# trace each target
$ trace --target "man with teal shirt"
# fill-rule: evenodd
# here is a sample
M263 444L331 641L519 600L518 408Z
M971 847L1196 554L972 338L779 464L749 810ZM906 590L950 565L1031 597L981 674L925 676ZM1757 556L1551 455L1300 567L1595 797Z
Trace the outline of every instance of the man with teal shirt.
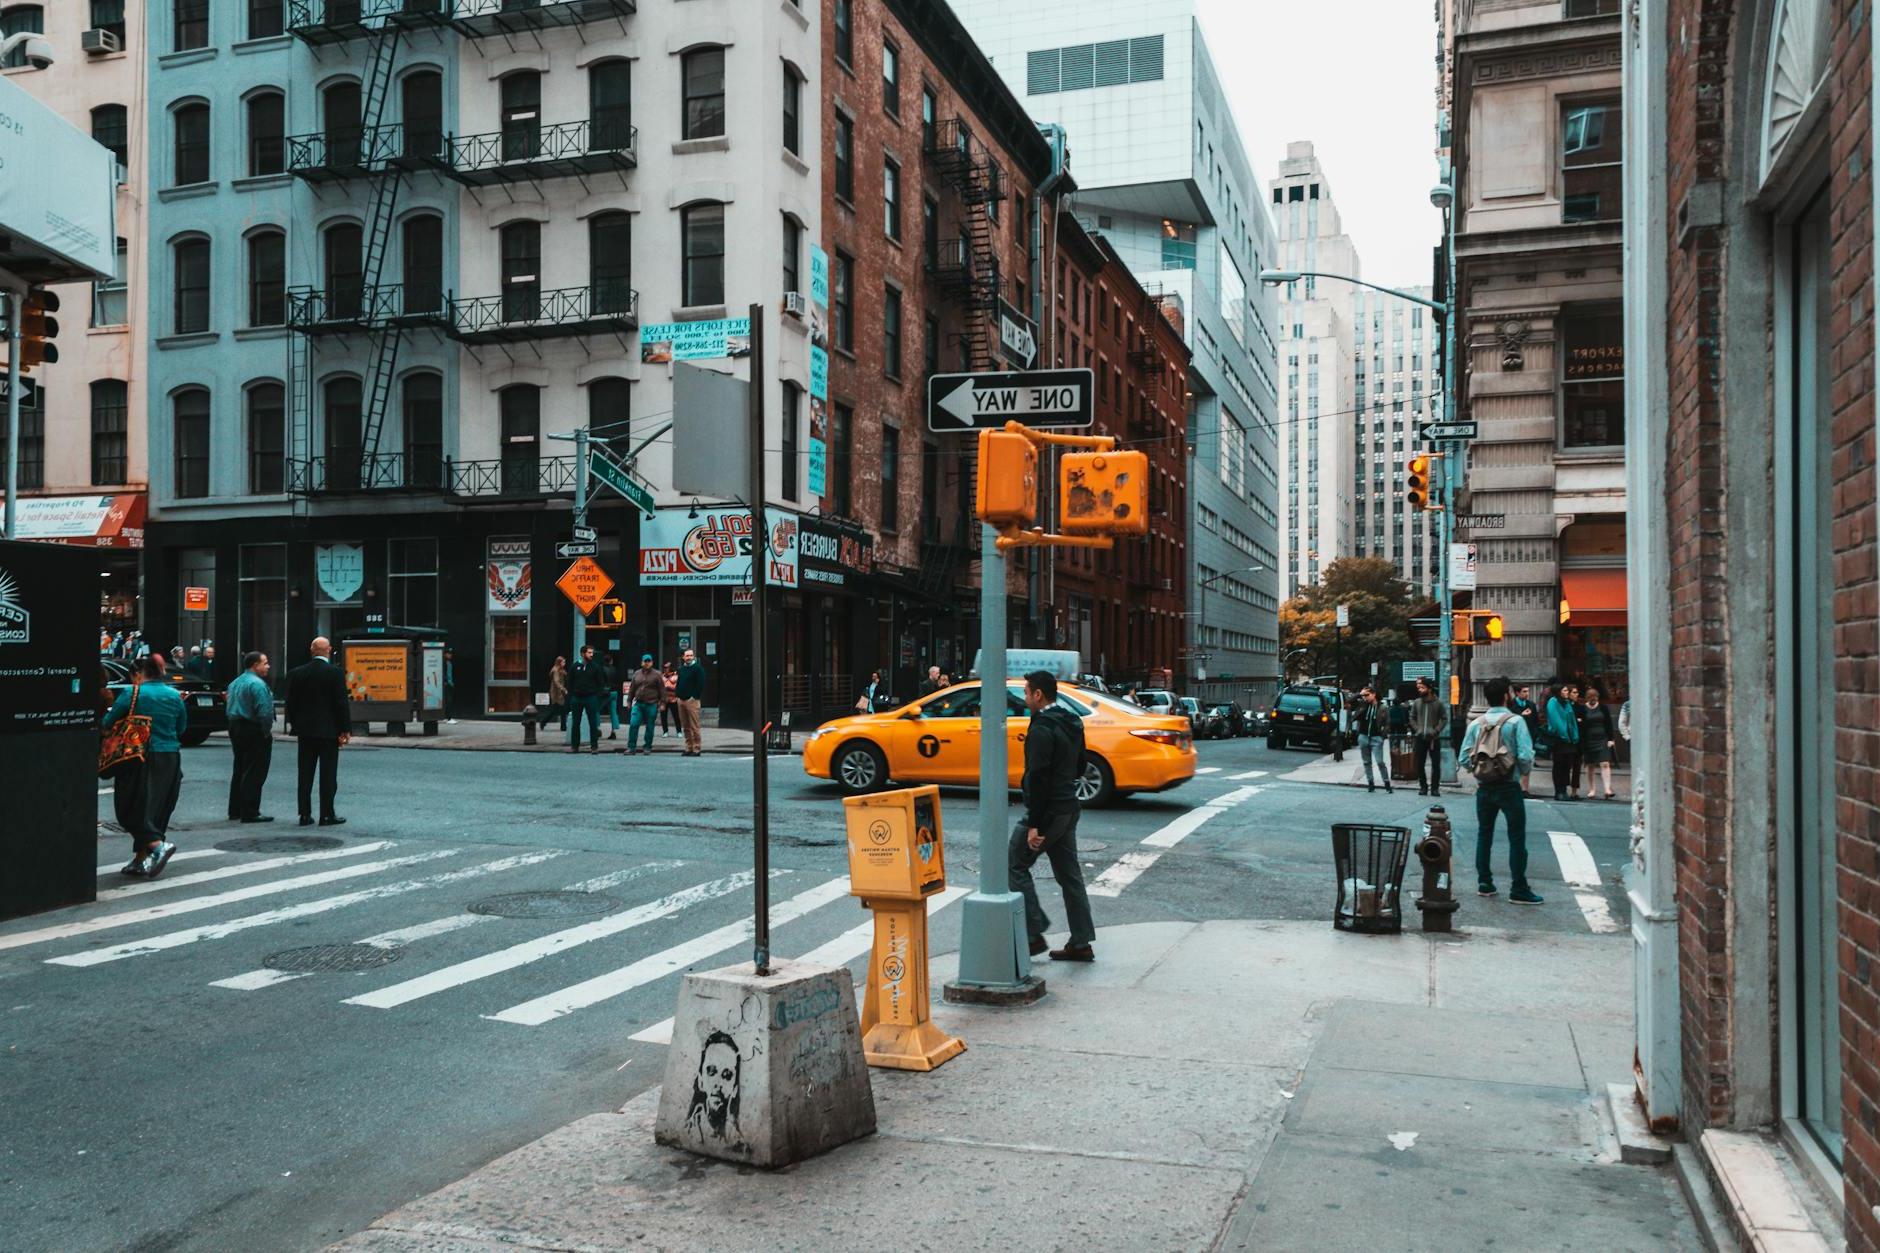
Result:
M177 849L164 838L179 797L182 777L180 761L181 737L187 728L188 712L185 700L165 681L162 660L149 655L139 660L131 674L131 686L120 692L103 722L107 728L134 711L150 719L150 735L144 762L118 775L114 783L114 809L118 823L133 839L133 857L121 870L126 876L158 878Z
M267 680L272 665L267 655L257 651L245 655L243 672L227 688L227 714L233 757L229 797L228 818L246 823L272 822L273 818L260 812L261 795L271 767L272 733L274 725L274 697Z

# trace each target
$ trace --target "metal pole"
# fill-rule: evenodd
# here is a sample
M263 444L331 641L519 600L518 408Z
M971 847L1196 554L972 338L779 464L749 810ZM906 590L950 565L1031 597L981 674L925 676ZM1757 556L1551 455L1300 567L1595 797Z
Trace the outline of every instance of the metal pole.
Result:
M587 526L589 498L589 429L581 426L574 433L576 453L573 526L577 528ZM571 663L578 663L586 643L587 624L578 607L574 606ZM609 700L618 700L618 692L609 695Z
M7 442L5 458L5 483L4 524L0 532L7 539L16 539L16 528L19 434L22 380L20 372L23 302L20 292L8 290L5 294L9 345L7 415Z
M749 415L752 610L753 782L754 932L753 962L758 976L770 975L768 831L768 652L766 567L769 555L766 520L765 448L764 305L752 304L749 309L750 335Z
M1453 719L1453 708L1449 703L1450 676L1453 672L1453 593L1449 572L1456 484L1459 477L1455 463L1461 446L1454 441L1438 441L1440 472L1437 564L1439 608L1438 698L1448 713L1438 745L1440 778L1447 783L1456 780L1449 719ZM1459 421L1457 365L1460 306L1460 293L1456 290L1455 211L1453 207L1445 213L1447 251L1446 264L1445 351L1444 423Z

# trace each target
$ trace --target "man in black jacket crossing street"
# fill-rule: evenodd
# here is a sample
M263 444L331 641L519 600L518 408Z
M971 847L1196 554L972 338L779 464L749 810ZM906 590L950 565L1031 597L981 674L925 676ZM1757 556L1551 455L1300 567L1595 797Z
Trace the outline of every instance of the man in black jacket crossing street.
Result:
M1081 718L1058 702L1056 678L1047 672L1037 671L1025 676L1025 702L1032 715L1024 742L1025 767L1021 787L1026 812L1012 834L1009 849L1009 887L1023 895L1031 955L1045 953L1049 920L1040 903L1030 869L1040 855L1047 856L1063 894L1070 933L1064 948L1049 951L1053 961L1093 961L1094 926L1075 841L1080 809L1076 788L1084 767L1085 743Z

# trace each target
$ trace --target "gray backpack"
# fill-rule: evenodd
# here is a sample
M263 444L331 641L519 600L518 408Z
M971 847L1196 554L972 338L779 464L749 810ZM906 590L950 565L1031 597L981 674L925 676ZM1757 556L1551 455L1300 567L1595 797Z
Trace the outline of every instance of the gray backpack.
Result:
M1507 781L1515 776L1516 758L1513 750L1502 733L1513 715L1493 720L1485 715L1479 722L1479 730L1467 766L1480 786Z

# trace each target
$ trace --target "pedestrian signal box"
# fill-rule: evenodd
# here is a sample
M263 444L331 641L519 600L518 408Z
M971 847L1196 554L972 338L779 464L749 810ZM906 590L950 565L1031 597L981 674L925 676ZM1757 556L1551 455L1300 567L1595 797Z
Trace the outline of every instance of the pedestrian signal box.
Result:
M1488 645L1501 642L1504 634L1504 625L1501 615L1491 610L1454 610L1452 621L1452 642L1458 646Z
M1148 527L1148 458L1144 452L1101 451L1097 452L1067 452L1060 458L1059 475L1061 510L1060 527L1069 534L1146 535Z
M993 525L1029 526L1036 520L1038 509L1038 455L1036 445L1024 435L1003 430L983 430L978 435L978 475L975 512L980 519Z
M588 622L589 629L605 630L624 628L626 620L624 602L618 599L603 599L596 605L595 610Z
M945 876L938 787L927 786L845 798L845 804L852 894L865 899L919 900L945 889Z

